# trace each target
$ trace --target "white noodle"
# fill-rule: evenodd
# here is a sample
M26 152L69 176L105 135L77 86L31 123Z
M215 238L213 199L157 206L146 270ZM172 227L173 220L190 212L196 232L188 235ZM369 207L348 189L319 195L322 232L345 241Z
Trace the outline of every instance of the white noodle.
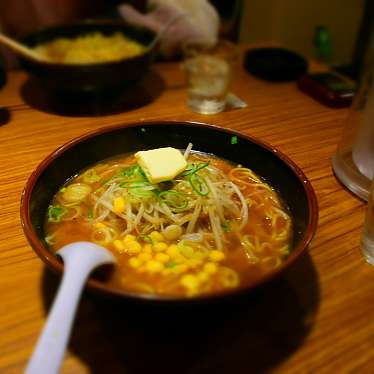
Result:
M192 216L192 214L187 214L185 215L177 221L177 223L180 227L181 226L190 221Z
M137 227L139 224L143 216L144 210L144 206L145 205L141 204L140 205L137 216L136 217L134 223L134 227Z
M155 217L152 216L147 213L144 212L143 215L144 219L151 223L156 227L160 225L164 220L163 218L159 218Z
M177 219L175 214L172 213L172 212L166 204L161 204L163 205L157 204L155 204L155 210L160 212L167 216L167 217L175 223L178 223L178 219Z
M240 190L235 184L231 182L232 186L232 187L238 196L242 204L241 217L241 223L239 227L239 229L241 229L248 224L248 207L246 203L246 201Z
M192 143L189 143L185 151L183 156L185 159L186 160L187 160L190 153L192 149L193 145Z
M220 223L218 218L218 223L217 222L217 218L219 217L215 216L215 214L214 207L210 206L208 208L208 212L212 230L214 235L214 239L217 247L217 249L222 250L223 248L222 237L222 233Z
M241 239L241 243L245 249L246 251L246 255L250 263L254 263L252 264L258 263L259 259L254 253L255 250L256 252L256 248L255 245L251 242L250 237L249 235L244 235Z
M204 237L202 233L190 233L192 234L187 234L180 236L181 240L184 240L196 242L202 242L204 238Z
M191 219L187 227L186 232L187 233L192 233L194 230L195 226L200 214L201 210L201 205L200 200L198 204L196 204L195 209L191 217Z
M215 205L217 212L222 222L226 221L225 220L222 204L220 204L220 203L216 189L214 185L211 181L210 178L206 177L205 179L208 186L210 190L211 196L212 204Z
M181 177L173 180L171 190L180 193L188 203L183 209L178 209L169 202L161 202L155 190L155 194L147 193L142 197L141 191L151 191L158 187L162 191L164 187L145 184L137 195L120 186L124 178L117 175L108 183L91 194L94 204L95 222L106 221L118 230L122 230L121 236L132 233L135 228L145 234L155 230L160 230L171 224L179 225L184 233L182 239L200 243L209 249L223 250L226 238L224 227L230 221L232 233L239 236L240 232L248 223L248 208L257 202L251 199L247 202L240 189L240 181L234 183L218 168L209 164L198 171L210 192L202 197L192 186L187 177ZM274 233L275 240L286 240L291 223L289 216L279 208L275 207L270 211L274 226L276 226L276 217L280 216L287 220L284 230L280 229L278 233ZM248 238L245 240L241 240L247 251L247 256L254 261L256 257L256 247L257 243ZM270 191L274 196L275 206L278 202L275 193L269 186L260 184L260 180L250 175L254 185L262 186L252 196ZM113 206L115 197L123 197L125 201L125 208L123 213L114 212ZM186 160L191 156L192 144L189 143L183 155ZM197 156L193 161L206 162L205 158ZM114 234L110 231L102 235L111 236Z
M71 206L70 209L75 210L75 213L68 217L69 218L64 218L64 216L63 215L62 220L66 221L70 221L74 219L80 215L81 215L81 207L79 206Z
M282 210L277 207L274 206L273 209L275 211L286 220L289 220L289 216Z

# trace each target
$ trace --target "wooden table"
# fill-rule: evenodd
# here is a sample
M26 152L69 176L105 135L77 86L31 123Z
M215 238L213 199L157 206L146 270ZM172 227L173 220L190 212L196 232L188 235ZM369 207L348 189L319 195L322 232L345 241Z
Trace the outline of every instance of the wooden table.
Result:
M28 245L20 224L19 207L22 190L29 175L42 159L59 146L77 136L102 127L136 121L153 120L196 120L237 129L270 143L292 158L304 171L315 188L320 210L318 231L307 254L279 279L250 294L246 299L226 304L187 309L151 308L108 299L87 293L83 296L69 348L62 369L62 373L262 373L373 373L374 366L374 269L364 261L359 248L359 240L366 205L345 189L334 177L331 166L331 157L335 150L348 110L326 108L298 91L294 83L271 84L256 79L238 68L232 90L248 103L248 107L210 116L194 114L185 106L184 74L176 62L156 64L137 92L141 94L141 102L133 101L135 95L117 107L90 107L87 103L67 109L64 102L52 107L38 86L21 71L10 72L7 86L0 92L0 103L8 112L11 119L0 127L0 234L0 373L20 373L25 366L44 323L59 280L50 273ZM97 116L81 115L95 109Z

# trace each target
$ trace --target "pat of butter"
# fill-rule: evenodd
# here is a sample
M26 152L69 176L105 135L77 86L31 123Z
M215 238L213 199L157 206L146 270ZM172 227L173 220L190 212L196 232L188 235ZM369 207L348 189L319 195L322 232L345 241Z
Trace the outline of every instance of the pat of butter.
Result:
M160 148L146 151L140 151L135 154L135 157L139 165L142 169L151 183L156 183L171 180L185 169L187 165L187 163L180 151L171 147L164 148Z

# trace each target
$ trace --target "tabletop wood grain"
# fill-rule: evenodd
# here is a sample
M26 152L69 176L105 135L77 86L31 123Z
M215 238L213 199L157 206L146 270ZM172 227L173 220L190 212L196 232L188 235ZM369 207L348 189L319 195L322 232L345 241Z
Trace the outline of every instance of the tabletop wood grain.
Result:
M328 109L299 91L294 82L273 84L259 80L249 75L238 65L231 90L248 103L245 109L230 109L220 114L205 116L191 112L185 105L184 75L178 63L159 63L154 66L141 85L121 101L104 104L100 100L77 102L73 98L68 102L48 97L40 87L22 71L9 72L7 85L0 91L0 118L10 116L0 128L0 373L19 373L23 371L44 323L60 279L48 271L26 241L19 218L19 207L22 190L31 172L45 157L59 146L79 135L107 126L145 120L193 120L233 128L272 144L287 155L302 168L315 189L320 210L318 230L307 253L281 277L244 298L230 303L187 308L151 308L93 295L87 292L83 295L69 348L62 367L62 373L246 373L373 373L374 364L374 269L364 261L359 248L359 239L365 212L365 204L345 189L332 174L331 162L347 113L347 109Z

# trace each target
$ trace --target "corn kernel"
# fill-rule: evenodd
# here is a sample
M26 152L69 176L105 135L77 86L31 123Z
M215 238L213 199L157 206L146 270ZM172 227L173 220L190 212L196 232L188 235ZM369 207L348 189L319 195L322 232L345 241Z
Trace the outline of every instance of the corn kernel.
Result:
M189 267L196 268L202 265L203 264L203 260L202 260L198 258L194 258L187 260L187 263L191 266Z
M143 252L146 253L152 253L152 245L150 244L145 244L143 247Z
M152 246L154 247L152 247L154 251L158 252L165 251L168 247L168 245L166 243L162 242L157 242L157 243Z
M221 251L219 250L212 250L209 255L210 260L217 262L221 261L225 258L225 254Z
M167 276L173 273L173 269L168 268L164 268L161 273L163 276Z
M100 222L99 222L95 224L95 227L99 229L107 227L106 226L104 223Z
M203 268L204 271L209 274L213 274L217 272L218 268L217 264L212 262L209 262L205 264Z
M140 260L146 262L144 261L148 261L152 259L152 255L151 254L142 252L143 253L141 253L136 257Z
M169 261L170 260L170 256L164 253L160 252L161 253L157 253L154 258L162 263L165 263Z
M185 245L181 245L181 243L178 247L180 251L180 252L183 256L187 258L190 258L194 257L194 250L191 246Z
M134 241L132 242L130 242L126 243L126 249L129 254L136 254L140 252L142 248L142 247L139 242Z
M163 230L163 233L162 233L164 236L168 241L172 241L177 239L182 235L183 231L181 227L181 226L173 224L168 226Z
M164 265L159 261L153 260L149 260L145 265L147 270L150 272L159 272L163 270L164 269Z
M174 257L174 260L178 263L182 264L183 263L188 264L188 261L186 261L185 257L180 254L178 254L178 255Z
M189 270L189 266L186 264L181 264L177 265L175 268L171 269L175 272L173 273L179 274L183 273Z
M158 231L154 231L149 234L149 235L152 240L152 241L156 243L164 240L164 236L159 232Z
M183 276L182 277L180 280L180 284L185 288L189 290L193 290L197 288L199 286L199 282L197 277L195 275L189 274L187 274Z
M167 249L166 252L171 258L175 258L176 256L180 254L178 246L174 244L170 245Z
M222 283L224 287L230 288L234 288L238 286L239 282L240 282L238 274L233 270L229 268L223 267L220 272L220 278Z
M125 201L123 197L118 197L114 199L113 204L113 209L115 213L120 214L124 211L125 207Z
M120 253L124 253L125 251L125 247L124 243L120 240L115 240L114 239L113 244L116 250Z
M209 274L206 272L202 271L202 272L197 273L197 277L200 282L203 283L207 282L209 279Z
M129 266L135 269L139 268L140 267L142 263L138 258L132 257L128 260L128 262Z
M134 235L128 234L124 237L123 241L126 243L131 242L136 240L136 237Z

